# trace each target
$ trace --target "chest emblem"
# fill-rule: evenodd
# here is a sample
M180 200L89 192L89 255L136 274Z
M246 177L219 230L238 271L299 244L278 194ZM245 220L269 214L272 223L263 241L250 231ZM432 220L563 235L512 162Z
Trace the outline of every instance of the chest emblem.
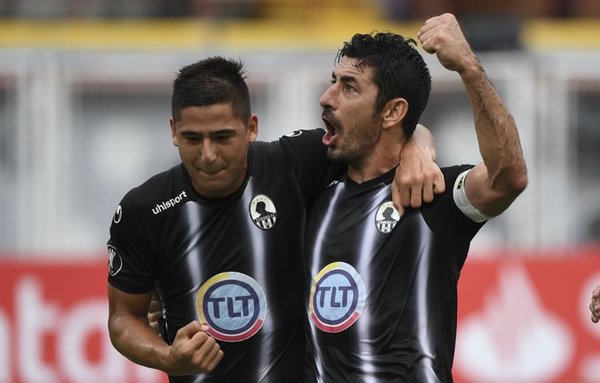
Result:
M244 274L236 272L224 272L216 275L204 282L197 295L197 309L199 320L203 323L207 323L209 327L208 333L216 339L227 342L239 342L250 338L260 330L264 322L267 311L267 304L265 295L261 286L256 280Z
M394 228L397 223L400 219L400 215L398 211L394 206L392 201L387 201L381 204L376 213L375 220L376 226L378 230L382 233L390 233Z
M363 280L357 271L349 264L342 262L333 262L323 268L313 279L309 300L309 317L316 327L325 332L332 333L342 332L354 324L361 314L365 300L365 288Z
M276 223L277 219L277 211L275 206L272 200L267 196L263 194L257 194L252 200L250 204L249 209L250 215L255 225L261 229L268 230L274 227Z

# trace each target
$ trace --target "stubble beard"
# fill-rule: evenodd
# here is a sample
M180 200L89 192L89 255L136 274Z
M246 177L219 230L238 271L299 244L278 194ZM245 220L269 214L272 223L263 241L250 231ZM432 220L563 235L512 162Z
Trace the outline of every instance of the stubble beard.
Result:
M379 131L374 128L368 128L367 132L362 132L347 139L352 143L350 144L343 144L334 148L328 147L327 152L328 158L334 161L340 162L348 166L355 168L362 168L363 165L368 159L379 139Z

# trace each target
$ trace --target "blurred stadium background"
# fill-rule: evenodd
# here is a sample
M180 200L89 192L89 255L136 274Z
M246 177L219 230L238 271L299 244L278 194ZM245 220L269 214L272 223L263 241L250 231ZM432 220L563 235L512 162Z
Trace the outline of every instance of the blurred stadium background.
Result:
M487 224L475 240L460 282L458 339L454 370L457 382L600 382L600 326L590 323L587 306L592 289L600 280L600 3L596 0L475 1L471 0L0 0L0 345L0 383L104 383L165 382L163 374L130 364L112 349L106 332L106 243L112 211L128 189L178 161L176 150L170 145L169 119L171 81L179 67L214 53L243 59L247 64L254 111L259 115L261 139L270 140L296 129L321 127L318 98L328 83L336 49L356 32L386 29L414 37L424 19L447 10L456 13L490 77L516 117L530 174L530 186L505 215ZM435 134L440 165L475 162L479 159L468 100L458 76L443 69L434 58L424 53L435 81L429 106L422 120Z

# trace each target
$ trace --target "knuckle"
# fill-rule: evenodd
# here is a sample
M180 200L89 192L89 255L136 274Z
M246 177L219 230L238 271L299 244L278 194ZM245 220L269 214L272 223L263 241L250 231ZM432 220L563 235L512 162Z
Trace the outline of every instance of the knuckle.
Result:
M401 186L409 185L412 183L412 179L414 179L409 175L403 175L399 178L399 182Z
M216 343L215 339L211 337L206 336L206 333L205 335L207 338L205 342L209 347L211 347L215 345Z

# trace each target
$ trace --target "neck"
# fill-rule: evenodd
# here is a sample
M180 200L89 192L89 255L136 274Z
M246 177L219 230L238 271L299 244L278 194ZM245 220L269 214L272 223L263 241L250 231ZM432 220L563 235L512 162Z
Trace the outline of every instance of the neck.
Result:
M400 152L403 145L397 135L392 136L389 131L385 131L380 137L377 143L374 147L371 153L362 160L348 165L347 173L349 178L355 182L360 184L383 175L398 165L400 158Z

